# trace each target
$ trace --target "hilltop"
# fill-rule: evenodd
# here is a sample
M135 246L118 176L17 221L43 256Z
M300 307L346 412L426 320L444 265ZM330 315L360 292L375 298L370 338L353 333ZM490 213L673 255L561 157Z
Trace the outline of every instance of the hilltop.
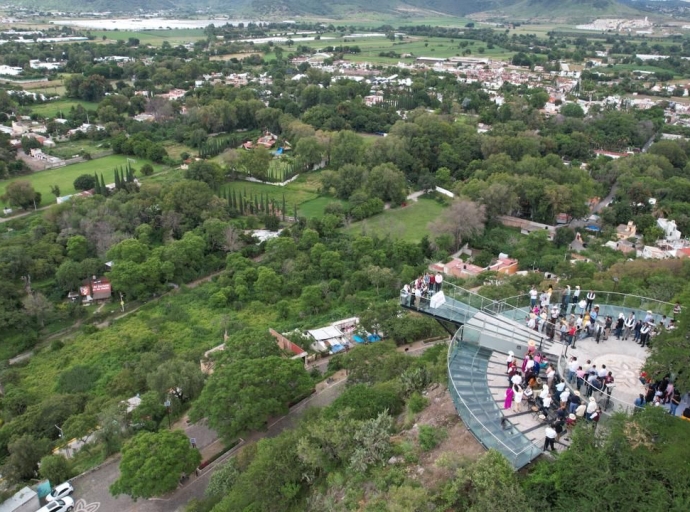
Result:
M569 20L580 21L602 16L631 16L640 15L640 11L613 0L470 0L459 2L452 0L382 0L376 3L363 0L336 0L329 2L313 0L191 0L183 4L172 0L152 0L146 4L149 10L192 10L207 9L212 12L220 12L233 16L253 16L267 18L298 16L319 16L339 18L371 12L405 17L424 15L438 15L465 16L475 13L481 18L510 19ZM32 8L93 12L97 11L120 12L137 12L141 5L133 0L17 0L14 4Z
M613 0L520 0L494 9L486 9L482 12L474 14L472 18L483 19L499 18L503 19L540 21L547 22L584 22L599 17L620 17L624 18L642 15L641 11Z

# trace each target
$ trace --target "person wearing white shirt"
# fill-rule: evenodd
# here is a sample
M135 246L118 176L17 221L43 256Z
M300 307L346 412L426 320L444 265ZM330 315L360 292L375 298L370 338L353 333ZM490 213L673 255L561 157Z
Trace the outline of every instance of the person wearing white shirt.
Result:
M541 392L540 393L539 397L543 400L549 396L549 389L547 385L544 385Z
M443 275L439 273L437 273L435 277L435 284L436 290L437 292L441 291L443 282Z
M570 391L567 387L560 395L560 400L561 404L565 403L566 404L568 403L570 396Z
M531 308L535 308L537 299L538 295L538 292L534 286L530 289L529 295L530 297L530 302Z
M523 380L521 375L517 374L515 374L511 379L511 381L513 385L521 385Z
M598 407L596 400L594 397L590 397L586 409L586 414L590 415L596 411Z
M597 374L600 381L601 379L602 383L608 374L608 370L606 369L606 365L602 365L601 370L600 368Z
M645 322L642 327L640 331L640 340L638 343L640 346L645 347L648 340L651 329L651 327L650 323L646 322Z
M632 311L626 320L625 319L624 325L624 329L623 340L627 340L630 335L631 334L636 322L635 314Z
M547 384L549 388L552 386L554 378L555 378L555 373L556 373L553 367L549 365L549 367L547 370L546 374L547 380Z
M551 451L555 451L555 441L557 434L556 430L550 425L545 428L545 439L543 451L546 451L550 446Z
M568 367L568 372L567 377L568 381L572 383L575 379L576 373L579 367L579 364L577 360L577 357L572 357L570 363Z

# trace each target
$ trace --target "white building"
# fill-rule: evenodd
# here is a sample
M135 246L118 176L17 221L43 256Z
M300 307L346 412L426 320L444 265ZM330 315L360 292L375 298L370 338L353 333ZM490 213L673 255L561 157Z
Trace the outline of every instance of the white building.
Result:
M675 221L662 218L658 218L657 223L658 227L662 229L664 233L665 240L670 242L677 241L681 239L681 232L677 228Z

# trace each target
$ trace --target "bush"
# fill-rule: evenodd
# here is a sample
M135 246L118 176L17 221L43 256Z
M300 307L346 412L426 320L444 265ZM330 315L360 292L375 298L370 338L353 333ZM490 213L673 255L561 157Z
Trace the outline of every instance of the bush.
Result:
M428 403L429 403L428 399L423 396L418 392L414 392L410 397L407 404L409 409L412 413L416 414L420 412L427 407Z
M402 406L402 401L398 395L392 387L386 384L381 384L373 386L362 384L358 384L350 387L325 410L326 417L336 418L340 412L349 408L352 419L365 420L375 418L381 413L387 410L392 416L400 413Z
M153 174L154 173L154 169L150 164L146 164L141 167L140 172L143 176L149 176Z
M84 174L75 179L73 183L74 189L81 191L91 190L91 189L95 188L95 177L89 174Z
M56 352L60 350L64 347L64 343L60 340L55 340L51 343L50 348L51 346L51 351Z
M447 435L444 430L427 425L421 425L419 428L419 432L418 439L420 447L423 451L430 451L437 447L445 438Z

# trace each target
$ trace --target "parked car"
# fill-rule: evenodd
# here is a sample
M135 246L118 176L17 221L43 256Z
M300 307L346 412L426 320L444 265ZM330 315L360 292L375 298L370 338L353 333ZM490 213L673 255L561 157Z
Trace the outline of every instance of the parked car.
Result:
M69 512L73 511L74 507L74 501L70 496L66 496L63 498L59 499L48 502L45 506L38 510L37 512Z
M46 496L46 501L51 502L71 495L74 491L73 486L68 482L66 482L61 484L54 487L51 493Z

